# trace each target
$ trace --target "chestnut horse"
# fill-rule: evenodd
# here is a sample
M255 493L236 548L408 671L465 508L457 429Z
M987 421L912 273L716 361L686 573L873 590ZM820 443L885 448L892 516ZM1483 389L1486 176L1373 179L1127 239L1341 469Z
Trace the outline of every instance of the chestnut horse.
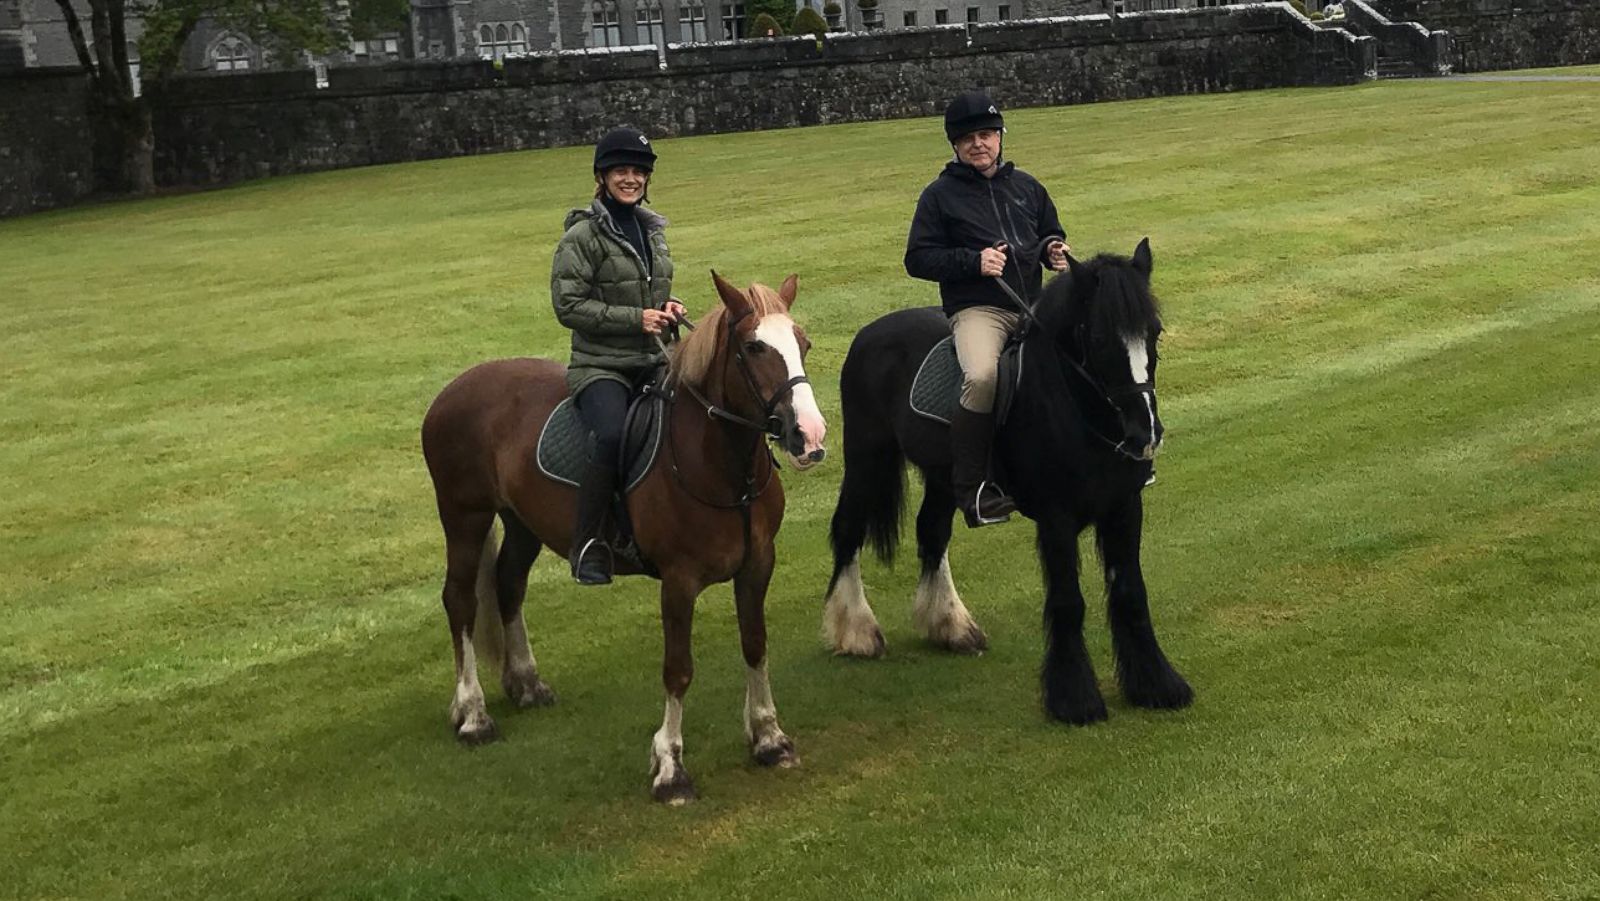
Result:
M712 273L721 302L672 354L667 377L664 444L656 464L625 499L638 549L659 573L664 645L665 716L650 748L652 796L675 805L694 799L693 783L682 762L682 704L693 675L691 624L696 598L707 585L732 580L747 677L744 728L752 757L763 766L792 766L799 762L792 743L779 726L767 675L764 601L774 566L774 539L782 520L786 499L765 436L777 440L799 471L821 461L826 426L803 368L809 342L788 313L797 293L792 274L777 292L757 283L744 293ZM454 650L456 685L449 716L460 741L477 744L497 737L476 672L475 635L486 650L501 646L502 686L519 708L553 703L554 695L537 673L522 614L529 569L543 546L567 557L575 518L576 490L545 476L534 461L540 430L567 392L562 365L538 358L486 362L461 374L437 396L422 423L422 448L433 481L446 542L447 567L442 595ZM497 543L493 527L498 515L505 539ZM618 557L618 573L638 573Z

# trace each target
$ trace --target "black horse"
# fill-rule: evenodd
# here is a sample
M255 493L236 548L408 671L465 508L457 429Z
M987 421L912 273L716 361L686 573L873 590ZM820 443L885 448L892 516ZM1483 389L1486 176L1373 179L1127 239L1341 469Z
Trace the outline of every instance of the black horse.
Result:
M996 441L997 470L1022 514L1036 522L1037 550L1045 572L1044 624L1047 648L1041 674L1044 706L1055 719L1083 725L1108 716L1081 636L1086 604L1079 585L1078 534L1093 523L1108 588L1109 617L1119 682L1129 702L1145 708L1182 708L1192 701L1192 690L1163 655L1152 626L1140 563L1142 496L1162 434L1155 398L1156 346L1162 323L1149 285L1152 261L1147 238L1130 258L1105 254L1071 267L1046 286L1024 332L1016 395ZM955 592L946 555L956 503L952 482L948 427L914 412L908 400L914 377L928 351L949 333L948 321L937 309L902 310L874 321L857 334L841 371L845 472L830 534L835 561L824 613L824 634L837 654L877 657L884 652L883 636L864 595L858 561L859 548L870 539L880 560L893 560L904 508L907 459L920 469L926 492L916 521L921 574L914 607L914 623L931 642L961 653L981 653L988 641Z

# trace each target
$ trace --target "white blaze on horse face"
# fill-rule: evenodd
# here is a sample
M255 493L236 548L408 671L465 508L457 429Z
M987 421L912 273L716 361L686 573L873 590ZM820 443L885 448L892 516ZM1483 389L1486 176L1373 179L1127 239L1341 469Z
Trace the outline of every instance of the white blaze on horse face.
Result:
M804 440L804 453L798 458L791 458L796 469L805 469L813 465L812 454L823 449L826 427L810 383L801 383L793 387L791 397L798 425ZM771 313L761 319L754 332L755 338L778 352L786 364L789 377L804 376L805 372L792 318L785 314Z
M1149 380L1149 354L1148 339L1144 336L1125 336L1124 341L1128 351L1131 375L1134 383L1141 383ZM1154 455L1156 437L1155 424L1151 393L1148 389L1139 394L1146 407L1152 444L1145 449L1148 456Z

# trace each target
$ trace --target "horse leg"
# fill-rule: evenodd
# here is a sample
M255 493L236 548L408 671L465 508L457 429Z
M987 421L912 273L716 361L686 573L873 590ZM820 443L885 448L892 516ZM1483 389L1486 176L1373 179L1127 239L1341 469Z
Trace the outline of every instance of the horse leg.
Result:
M924 472L925 493L916 524L921 574L916 591L912 622L929 642L957 653L980 654L987 649L987 638L960 599L952 580L947 555L956 503L955 495L947 479L936 473Z
M865 438L853 438L847 428L845 452L845 474L829 532L835 565L826 597L823 621L823 638L836 655L878 658L885 653L885 642L876 618L867 601L860 571L860 551L871 532L880 557L892 557L893 537L898 529L904 476L902 457L892 443L880 448L867 447Z
M1166 658L1157 640L1149 614L1147 593L1140 564L1140 549L1142 522L1142 502L1137 491L1131 501L1096 524L1096 538L1104 567L1108 596L1108 618L1111 629L1118 681L1128 702L1143 708L1168 709L1187 707L1193 700L1193 690Z
M473 634L478 602L476 589L481 565L485 557L493 554L492 513L446 513L441 511L447 546L447 570L442 596L451 632L456 671L455 691L449 710L451 724L456 730L457 738L467 744L479 744L492 741L498 736L495 724L487 713L483 691L478 679Z
M694 800L696 796L692 780L682 762L683 747L682 728L683 699L693 678L691 629L694 605L700 587L680 574L664 574L661 592L661 609L664 641L663 682L666 694L664 720L652 739L650 772L654 799L676 807Z
M555 694L539 677L525 626L523 610L529 572L542 546L540 541L512 511L502 511L501 518L506 532L495 570L495 595L499 619L504 628L504 652L501 682L507 696L521 709L555 704Z
M1080 589L1077 530L1059 519L1039 521L1037 533L1038 550L1045 570L1046 594L1043 616L1047 652L1040 672L1044 706L1051 717L1062 721L1082 725L1107 719L1107 710L1084 645L1082 633L1085 611L1085 601Z
M770 548L764 560L755 560L735 577L734 589L742 652L747 666L747 688L744 712L744 728L752 757L762 766L794 767L799 763L793 744L779 726L767 671L764 603L773 567Z

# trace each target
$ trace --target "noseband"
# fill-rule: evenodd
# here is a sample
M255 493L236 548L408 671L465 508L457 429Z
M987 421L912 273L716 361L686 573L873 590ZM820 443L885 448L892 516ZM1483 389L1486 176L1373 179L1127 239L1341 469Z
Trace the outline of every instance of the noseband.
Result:
M1087 368L1089 357L1084 325L1080 324L1074 330L1076 351L1081 360L1070 354L1065 355L1070 366L1087 385L1123 420L1127 415L1120 400L1149 392L1153 397L1155 390L1153 378L1108 390ZM1128 449L1126 435L1120 441L1114 441L1084 420L1088 430L1117 453L1142 462L1144 458L1133 453Z

